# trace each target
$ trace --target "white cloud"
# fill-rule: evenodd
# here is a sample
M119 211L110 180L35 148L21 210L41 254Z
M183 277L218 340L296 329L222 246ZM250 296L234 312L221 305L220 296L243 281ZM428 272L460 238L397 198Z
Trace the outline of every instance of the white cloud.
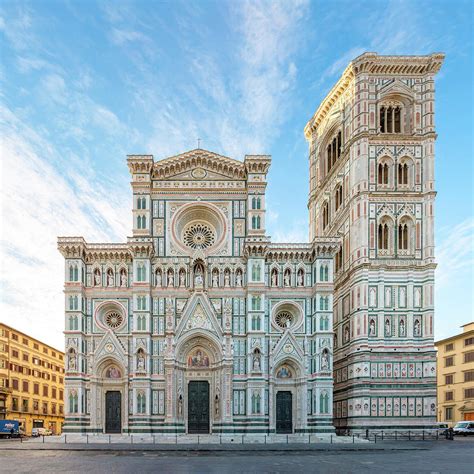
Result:
M91 182L77 175L71 184L64 174L51 164L61 161L54 147L34 131L24 126L10 110L2 108L0 112L2 117L1 127L2 185L1 203L2 215L0 260L2 264L2 299L0 306L2 321L51 344L59 348L63 348L64 306L62 289L64 278L64 262L56 247L57 235L77 235L78 231L90 241L123 241L129 230L129 212L124 193L117 195L113 187L103 186L107 181L95 176Z

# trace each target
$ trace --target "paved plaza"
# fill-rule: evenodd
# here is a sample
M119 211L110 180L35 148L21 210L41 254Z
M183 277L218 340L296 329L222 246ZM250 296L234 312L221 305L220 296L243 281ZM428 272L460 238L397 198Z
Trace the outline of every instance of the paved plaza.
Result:
M458 438L453 441L386 441L377 443L341 444L316 443L311 445L291 444L275 444L264 446L259 444L243 445L170 445L165 449L161 446L142 443L135 446L117 444L113 446L98 443L87 446L82 443L67 444L8 441L0 442L0 472L31 473L39 470L51 473L63 472L114 473L146 472L174 473L297 473L301 472L342 473L382 472L395 473L436 473L453 472L461 474L473 472L474 458L474 438Z

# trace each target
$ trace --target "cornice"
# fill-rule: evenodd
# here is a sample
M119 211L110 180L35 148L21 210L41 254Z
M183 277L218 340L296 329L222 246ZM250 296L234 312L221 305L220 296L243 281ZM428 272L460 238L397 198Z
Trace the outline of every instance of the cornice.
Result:
M317 128L328 114L333 105L352 84L356 76L363 74L368 75L379 75L377 76L389 75L392 77L397 75L404 76L422 76L428 74L436 74L440 69L445 57L443 53L434 53L430 55L418 56L383 56L372 52L368 52L359 56L350 62L337 82L322 101L312 118L309 120L304 129L305 136L309 141L312 131Z

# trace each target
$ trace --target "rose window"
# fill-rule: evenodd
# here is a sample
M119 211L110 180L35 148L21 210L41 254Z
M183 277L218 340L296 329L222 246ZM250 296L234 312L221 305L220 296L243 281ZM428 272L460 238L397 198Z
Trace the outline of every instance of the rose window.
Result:
M286 311L281 311L276 315L275 320L275 321L280 328L286 328L290 327L293 323L294 322L294 318L292 314L290 312Z
M115 311L111 311L105 315L105 322L107 326L113 329L118 329L116 328L120 327L123 322L123 316L119 313Z
M190 225L184 230L183 235L184 244L193 249L203 249L207 248L211 246L215 243L215 233L213 229L209 226L205 224L200 223L196 223Z

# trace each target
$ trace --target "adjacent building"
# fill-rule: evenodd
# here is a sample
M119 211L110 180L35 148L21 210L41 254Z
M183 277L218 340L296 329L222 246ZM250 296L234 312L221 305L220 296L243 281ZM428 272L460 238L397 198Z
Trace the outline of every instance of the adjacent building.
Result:
M439 422L446 422L452 425L459 421L474 421L474 321L463 326L463 332L452 337L441 340L435 343L437 350L437 381L438 411L437 416Z
M0 322L0 419L11 419L18 420L25 433L30 436L33 427L42 427L50 429L56 434L61 433L64 416L63 400L64 384L64 353L42 342L4 324Z
M445 56L381 56L368 52L352 61L304 129L310 146L309 243L272 243L265 226L267 174L272 158L262 155L247 155L242 162L201 148L157 161L150 155L130 155L127 161L131 175L132 197L132 236L123 244L88 243L81 237L59 237L58 247L65 259L66 431L87 433L303 433L374 429L427 428L436 421L436 355L433 341L434 233L434 78Z
M435 254L434 247L435 185L434 169L436 133L435 126L435 76L443 62L444 54L421 56L383 56L366 52L352 61L306 125L305 133L309 146L310 183L309 198L310 243L325 236L340 236L344 240L335 259L334 282L334 425L341 431L355 431L370 428L419 428L431 426L436 417L436 356L433 339Z

